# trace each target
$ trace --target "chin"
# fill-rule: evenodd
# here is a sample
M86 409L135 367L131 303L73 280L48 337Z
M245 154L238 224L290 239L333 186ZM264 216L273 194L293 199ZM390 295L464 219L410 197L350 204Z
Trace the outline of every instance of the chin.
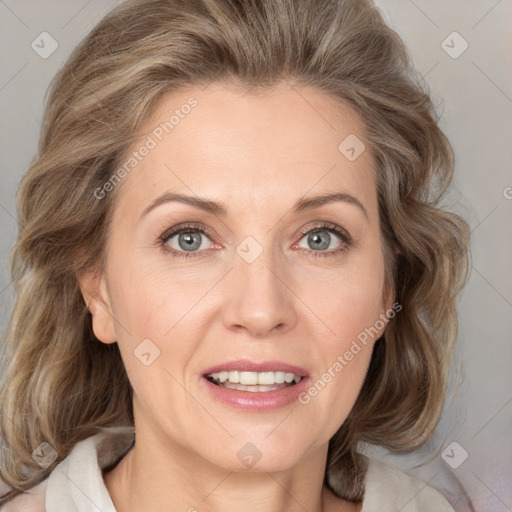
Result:
M289 442L280 444L265 442L263 437L260 443L254 436L253 441L245 440L238 442L232 443L231 447L227 447L224 451L209 459L214 464L227 470L235 472L276 472L285 471L302 461L301 452L295 449L293 458L290 457L290 447L295 444ZM229 456L232 452L233 456Z

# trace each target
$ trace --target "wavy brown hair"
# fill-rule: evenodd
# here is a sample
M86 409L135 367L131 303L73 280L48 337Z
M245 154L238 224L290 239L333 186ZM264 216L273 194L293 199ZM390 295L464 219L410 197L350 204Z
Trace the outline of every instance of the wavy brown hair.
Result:
M11 255L10 270L15 296L14 307L3 336L0 403L1 477L13 490L3 501L45 479L78 441L96 433L99 427L133 424L132 391L117 345L98 342L91 328L91 317L78 286L77 274L82 270L103 265L109 224L118 189L98 201L93 192L108 180L136 137L137 131L165 92L217 81L235 83L249 93L263 93L279 82L313 87L349 104L364 120L366 142L376 165L380 219L385 256L387 293L393 293L402 307L375 346L367 377L350 415L330 441L327 466L343 475L335 490L340 497L354 501L362 499L364 488L364 461L355 448L360 440L399 451L410 450L422 444L435 428L442 409L458 325L456 306L457 295L467 279L469 230L465 220L439 206L451 179L454 163L451 146L438 125L438 117L425 84L411 66L407 50L399 36L387 25L371 0L131 0L118 5L83 39L51 82L37 155L22 179L17 198L19 234ZM59 453L53 464L43 470L30 455L45 440Z

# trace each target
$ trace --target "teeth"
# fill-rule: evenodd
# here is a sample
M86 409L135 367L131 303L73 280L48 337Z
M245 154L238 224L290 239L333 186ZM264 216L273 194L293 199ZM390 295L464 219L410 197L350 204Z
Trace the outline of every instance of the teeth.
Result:
M287 386L279 385L280 384L272 385L244 385L231 383L228 381L221 385L223 386L232 389L243 391L258 392L264 392L281 389Z
M226 383L226 381L232 384L238 384L242 386L255 386L259 385L270 386L277 384L290 383L294 382L297 383L303 378L295 374L282 371L270 372L225 371L220 372L207 375L219 383Z
M240 372L239 375L239 383L243 385L256 385L260 383L261 384L267 384L267 382L261 382L261 379L257 373L253 372Z
M230 371L229 374L228 378L229 382L234 383L240 383L240 376L238 371Z
M253 375L257 377L258 384L267 385L273 385L275 382L275 373L273 372L263 372L259 373L251 372L246 372ZM241 384L245 384L245 383L241 381Z
M285 372L279 371L278 372L274 372L274 377L275 383L283 383L285 382L286 374Z

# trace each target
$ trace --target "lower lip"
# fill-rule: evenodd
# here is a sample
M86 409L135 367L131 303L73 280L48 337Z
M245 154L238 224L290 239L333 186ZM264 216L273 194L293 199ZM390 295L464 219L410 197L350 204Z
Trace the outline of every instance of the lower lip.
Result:
M298 400L298 396L307 389L309 377L304 377L299 383L282 389L263 392L255 392L235 390L221 386L212 383L204 377L201 377L200 382L205 386L215 399L223 403L236 408L246 410L262 411L273 410L285 407Z

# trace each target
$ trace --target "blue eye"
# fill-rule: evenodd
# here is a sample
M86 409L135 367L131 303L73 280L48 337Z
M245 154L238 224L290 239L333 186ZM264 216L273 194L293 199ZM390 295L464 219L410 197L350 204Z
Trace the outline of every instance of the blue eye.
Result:
M333 224L325 223L302 232L304 236L303 238L307 237L307 243L312 250L307 252L313 252L314 257L328 257L347 250L350 247L352 240L349 234L344 230ZM341 241L338 247L333 250L327 251L324 249L328 249L333 241L332 233Z
M327 230L320 230L312 232L307 235L307 242L312 246L313 250L321 250L328 249L330 245L332 240L331 236Z
M352 243L352 239L348 233L337 225L329 223L323 223L306 230L301 231L302 236L301 240L307 236L307 244L310 246L305 248L300 246L302 252L304 251L314 257L325 257L332 256L344 251L348 250ZM209 248L203 245L204 239L211 240L211 237L206 229L198 224L188 224L166 232L159 239L160 245L169 253L174 257L183 258L189 258L200 257L202 253ZM333 235L340 241L336 248L332 249L331 244L333 241ZM325 250L331 248L331 250Z
M206 230L202 226L187 225L176 229L169 233L164 234L161 238L162 245L166 245L166 250L170 251L174 256L187 258L196 256L194 253L201 249L202 250L206 249L202 245L202 238L206 237L208 238ZM178 247L174 247L169 243L175 236Z

